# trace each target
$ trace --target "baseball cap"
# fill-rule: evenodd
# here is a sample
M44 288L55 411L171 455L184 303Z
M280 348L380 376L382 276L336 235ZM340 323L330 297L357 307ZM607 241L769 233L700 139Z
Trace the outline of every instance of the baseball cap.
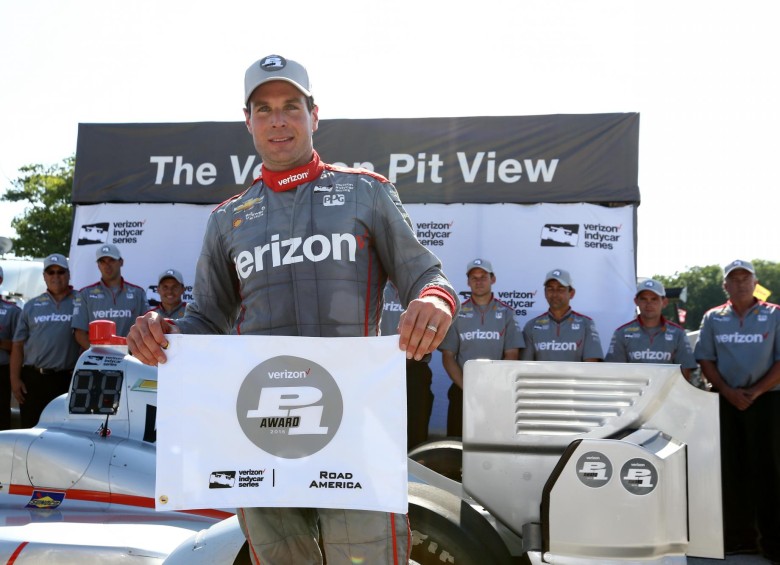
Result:
M288 82L294 85L307 97L312 97L311 88L307 71L301 64L277 55L268 55L252 64L245 72L245 104L247 104L252 93L259 86L269 81L280 80Z
M60 254L51 254L44 259L44 265L43 267L44 271L53 265L58 265L67 270L69 270L68 260L64 255Z
M755 270L751 262L737 259L728 264L724 269L724 276L728 276L731 272L738 269L742 269L747 271L755 276Z
M109 257L118 260L122 258L121 254L117 246L110 244L104 244L99 247L96 252L96 259L98 260L104 257Z
M572 287L572 280L570 275L568 271L561 269L554 269L547 273L544 282L545 284L551 280L556 280L562 285L566 287Z
M466 274L469 275L470 271L476 268L479 268L491 274L494 272L490 261L480 258L476 258L467 265Z
M183 279L182 275L178 270L172 269L168 269L159 274L158 280L158 285L164 278L173 278L178 282L183 285Z
M650 291L654 293L660 297L665 297L665 290L663 285L659 281L652 279L647 279L637 285L636 295L638 296L642 291Z

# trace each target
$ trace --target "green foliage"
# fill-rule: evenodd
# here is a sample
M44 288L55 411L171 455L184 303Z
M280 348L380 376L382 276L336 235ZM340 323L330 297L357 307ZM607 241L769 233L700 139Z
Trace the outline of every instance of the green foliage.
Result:
M721 304L727 300L727 296L723 287L723 270L718 264L702 267L693 267L688 271L670 276L657 275L653 277L660 281L667 287L687 287L687 300L682 306L688 311L684 327L688 330L695 330L699 329L703 315L711 308ZM777 302L780 298L780 263L761 260L752 260L760 284L774 293L767 300ZM664 312L665 316L673 321L677 319L674 310L678 304L670 304Z
M752 262L755 268L759 284L771 291L772 293L766 300L774 303L780 303L780 263L756 259Z
M17 237L13 239L15 256L43 257L52 253L61 253L68 256L73 220L73 210L71 199L75 162L75 156L64 159L61 163L47 167L40 164L26 165L20 169L21 176L12 182L12 186L0 198L5 201L18 202L26 201L31 205L20 215L12 220L12 227L17 231Z

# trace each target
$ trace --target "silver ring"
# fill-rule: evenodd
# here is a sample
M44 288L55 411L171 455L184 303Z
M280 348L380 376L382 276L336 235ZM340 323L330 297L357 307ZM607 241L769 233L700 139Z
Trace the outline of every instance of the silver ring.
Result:
M437 333L438 328L435 326L431 324L430 324L426 326L426 329L431 331L435 333Z

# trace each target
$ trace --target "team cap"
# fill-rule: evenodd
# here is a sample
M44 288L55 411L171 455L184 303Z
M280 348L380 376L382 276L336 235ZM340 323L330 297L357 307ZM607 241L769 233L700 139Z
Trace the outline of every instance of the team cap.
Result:
M53 265L58 265L67 270L69 270L68 260L64 255L60 254L51 254L44 259L43 267L44 271Z
M646 291L650 291L654 293L660 297L665 297L665 290L663 285L659 281L652 279L648 279L639 283L637 286L636 296L638 296L641 292Z
M294 85L307 97L312 97L311 88L307 71L302 65L292 60L288 60L278 55L269 55L252 64L245 72L245 104L248 104L249 99L254 90L264 83L276 80L286 81Z
M168 278L173 278L178 282L183 285L183 279L182 275L178 270L172 269L168 269L159 274L158 280L158 284L162 282L163 279Z
M545 284L551 280L555 280L559 282L562 286L573 288L572 281L571 277L568 271L561 269L555 269L547 273L544 283Z
M747 271L755 276L755 270L751 262L742 260L735 260L730 263L724 268L725 275L723 276L728 276L731 272L738 269L742 269Z
M473 269L478 268L483 270L490 274L494 273L492 265L488 260L477 258L472 261L467 265L466 274L468 275Z
M96 259L99 260L104 257L109 257L118 260L122 258L121 254L117 246L110 244L104 244L99 247L96 252Z

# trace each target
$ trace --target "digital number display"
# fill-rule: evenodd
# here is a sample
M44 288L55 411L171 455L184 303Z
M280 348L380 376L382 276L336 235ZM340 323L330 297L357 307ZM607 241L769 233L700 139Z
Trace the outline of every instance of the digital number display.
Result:
M114 370L78 370L75 375L72 384L69 409L71 414L98 414L115 415L118 409L123 379L123 372Z

